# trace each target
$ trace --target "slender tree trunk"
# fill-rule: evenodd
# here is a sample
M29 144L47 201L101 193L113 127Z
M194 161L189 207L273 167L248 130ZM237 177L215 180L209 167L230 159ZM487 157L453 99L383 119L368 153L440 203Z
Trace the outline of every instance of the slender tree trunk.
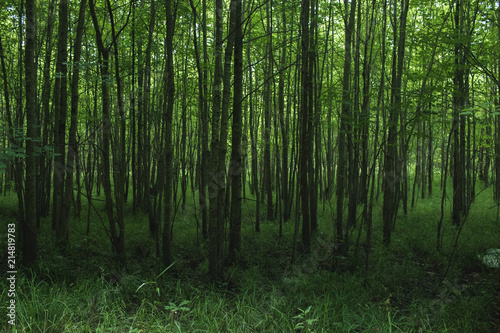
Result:
M41 101L41 115L43 119L43 124L38 124L42 126L41 141L41 146L45 148L50 140L52 131L49 130L50 118L51 118L50 111L51 70L52 53L53 37L52 39L55 17L54 9L55 0L51 0L49 4L47 23L47 39L45 45L45 52L42 83ZM49 215L50 203L50 199L51 177L50 173L51 167L51 157L44 153L40 155L39 164L39 170L40 178L37 184L37 227L40 222L40 217L46 217Z
M124 242L120 241L124 238L122 230L117 230L117 225L121 225L114 213L114 206L112 194L111 180L110 141L112 136L111 132L110 99L107 80L109 79L109 49L103 45L102 34L96 14L94 0L89 0L90 11L96 35L96 39L98 48L102 63L101 70L101 76L102 82L101 86L102 102L102 163L101 167L103 188L105 193L105 206L110 228L110 238L113 249L117 255L121 263L125 265L125 255Z
M137 203L137 190L139 174L138 173L138 166L136 149L138 140L137 133L136 106L136 37L135 33L136 27L136 20L135 16L136 8L136 2L133 0L132 5L132 26L130 38L131 40L131 61L132 65L131 72L131 83L130 110L131 116L130 114L131 123L130 121L131 158L132 180L132 205L133 213L136 213L138 208Z
M209 147L209 110L208 105L209 101L208 96L208 87L209 83L208 68L209 63L207 35L206 20L206 15L207 11L206 6L206 0L202 0L203 10L202 20L203 46L203 110L201 119L202 125L202 179L205 182L201 184L203 199L202 201L200 195L200 205L202 208L202 233L204 238L208 238L208 226L207 191L209 163L210 154Z
M37 67L35 61L36 39L36 0L26 0L26 36L25 59L25 78L26 100L27 139L26 146L26 165L25 196L24 196L26 212L22 226L22 242L23 264L30 265L35 262L37 254L36 206L36 161L35 150L37 119L36 120L37 97L36 91L37 79Z
M496 114L494 117L495 140L494 143L494 158L495 180L495 187L494 196L497 203L500 202L500 115ZM500 95L500 60L497 56L497 95ZM497 41L500 45L500 6L497 9ZM496 107L500 107L500 97L495 99Z
M125 176L126 164L126 125L126 119L123 100L122 86L122 82L120 74L118 41L119 35L116 30L114 16L110 0L106 0L108 14L110 19L112 42L114 53L114 65L116 85L116 90L118 106L118 114L116 118L120 120L116 122L116 140L113 158L113 174L116 214L116 220L118 228L117 240L118 253L121 261L124 263L125 259L125 238L124 210L125 194L125 180L128 178ZM130 11L125 24L126 26L130 15Z
M300 144L299 167L300 199L302 215L302 242L306 252L310 252L311 240L310 216L309 205L308 158L309 153L308 150L310 146L308 140L310 140L309 131L309 111L310 113L309 92L310 77L309 66L309 26L310 4L309 0L302 0L300 21L301 23L301 49L302 53L301 66L301 84L302 88L301 93L300 124Z
M54 175L52 225L56 232L56 241L64 253L67 244L69 235L69 221L64 218L65 207L64 206L64 187L66 176L66 132L67 110L68 106L67 97L67 50L68 28L68 4L67 0L61 0L59 6L58 50L56 66L56 71L58 75L55 80L54 91L54 105L55 122L54 141L55 145L54 170Z
M215 0L215 42L213 94L212 113L212 128L211 151L210 157L208 186L209 208L209 274L214 279L220 279L222 276L222 249L219 244L222 244L222 235L219 231L219 224L223 224L223 221L219 221L220 214L218 212L218 202L220 197L219 193L222 189L221 182L224 182L224 174L220 175L218 162L220 145L221 102L222 96L222 78L223 74L222 61L223 25L223 4L222 0Z
M465 116L460 114L465 106L465 83L464 79L465 63L465 57L462 38L464 37L464 17L462 0L455 0L455 10L455 70L453 82L454 83L453 100L453 194L452 222L459 227L463 221L463 219L466 214L466 196L465 143Z
M269 8L273 5L271 0L266 3L266 17L267 24L266 31L268 38L266 45L266 54L267 52L265 68L265 82L263 95L264 103L264 126L263 130L264 150L264 167L263 180L262 199L267 198L267 220L273 220L273 201L272 186L271 163L271 112L272 106L271 99L271 87L273 68L272 20L272 10Z
M371 75L371 71L373 56L373 49L374 43L373 32L375 19L376 1L373 0L370 11L370 4L367 3L366 29L367 33L366 37L367 41L364 50L362 75L363 81L363 86L361 110L361 141L362 149L360 186L361 196L361 203L363 203L363 223L366 227L365 259L365 268L367 268L369 261L369 250L371 238L373 197L374 187L374 178L369 179L370 174L374 175L374 167L369 171L369 154L368 156L369 146L370 110L369 111L371 89L370 91ZM376 152L376 140L378 132L376 129L373 141ZM375 165L376 157L376 153L373 156L373 165Z
M237 252L241 250L241 206L242 200L241 196L242 188L242 126L242 108L243 86L243 73L242 69L243 59L243 34L241 25L242 17L242 0L235 0L235 23L234 66L234 84L233 107L232 142L232 149L230 167L229 167L231 179L231 204L230 231L229 252L232 258L235 262Z
M23 89L23 67L23 55L22 48L24 40L24 27L23 23L24 1L21 1L21 5L19 11L19 30L18 37L19 35L18 46L18 80L17 85L18 91L16 103L16 109L15 120L9 119L8 123L15 126L9 126L12 131L12 135L15 143L14 147L18 149L23 149L23 138L16 134L17 129L23 128L24 124L24 118L23 114L24 110L23 99L23 93L25 89ZM23 187L23 175L24 171L22 157L16 157L14 161L14 172L15 192L17 193L18 205L18 211L20 224L24 226L25 212L25 208L24 195L25 187Z
M76 35L73 50L74 50L72 79L71 86L71 114L69 134L69 144L67 160L65 189L63 201L63 209L61 219L61 227L65 228L61 232L65 239L64 242L68 242L69 232L69 216L73 195L73 172L75 163L79 163L78 158L77 128L78 124L79 80L79 64L81 56L82 42L85 20L86 0L81 0Z
M350 5L349 14L346 14L346 23L345 46L343 82L342 104L339 124L338 143L338 157L337 178L336 192L337 196L337 210L336 233L337 231L336 241L341 247L341 252L347 253L347 238L346 240L343 233L344 205L344 200L345 188L347 184L347 178L348 172L347 163L339 161L347 161L347 150L351 149L347 139L351 135L349 133L351 118L351 102L350 87L351 65L351 57L352 37L354 30L354 23L356 7L356 0L352 0ZM347 2L343 2L347 11L348 6Z
M207 195L206 189L207 179L208 143L208 118L206 106L205 85L206 85L205 78L206 73L205 64L201 59L197 38L197 28L196 30L198 16L192 0L190 0L193 13L193 20L194 34L193 34L196 63L198 74L198 103L200 124L201 132L199 137L200 142L199 155L200 156L198 164L199 170L199 190L198 199L201 211L202 223L202 227L201 229L203 238L207 237ZM206 46L202 48L206 51ZM205 13L203 15L205 18Z
M284 92L285 86L285 72L287 55L286 51L287 47L283 47L281 57L281 67L278 87L279 121L280 119L282 152L281 163L281 182L283 216L280 220L287 221L290 219L291 211L288 186L289 177L288 160L288 124L285 120L285 96ZM283 42L282 40L283 45L287 45L287 29L286 2L282 2L282 8Z
M322 72L320 72L318 62L316 49L318 44L317 40L318 36L318 0L311 0L311 13L310 36L309 40L310 46L308 51L310 83L308 89L310 114L308 124L309 128L308 171L309 174L310 224L311 233L317 231L318 227L317 209L318 203L318 192L321 188L321 131L319 126L321 113L321 105L319 101L319 97L321 93Z
M432 196L432 192L433 170L433 145L433 134L431 118L433 117L429 117L429 122L428 145L427 150L428 148L428 152L427 157L428 155L427 173L428 181L427 179L428 187L428 192L429 196Z
M260 233L260 192L258 184L259 179L258 174L258 153L257 146L258 120L258 116L255 114L253 98L253 77L252 70L248 70L249 90L249 120L251 148L251 182L250 189L252 194L255 194L256 205L255 222L255 231ZM248 68L252 69L250 41L247 44L247 58ZM251 40L252 20L249 20L248 40Z
M397 172L396 164L398 160L397 147L397 131L399 114L401 110L401 83L404 57L406 34L406 19L409 5L407 0L403 2L401 12L399 37L398 44L394 43L394 48L397 48L397 55L393 51L393 71L391 95L391 104L389 119L389 127L387 143L385 151L384 168L384 187L383 214L383 241L386 246L390 243L391 234L396 216L397 207L399 204L399 199L397 195L397 187L400 181ZM395 23L394 28L395 39L397 35L397 26Z
M171 249L171 245L172 237L171 232L172 218L172 210L173 204L172 200L173 180L173 161L172 126L175 91L173 52L173 38L175 26L175 14L172 13L172 5L171 0L166 0L165 4L166 8L166 13L167 31L165 43L167 63L165 69L165 93L164 97L166 102L165 106L163 119L166 127L165 136L165 148L166 154L165 175L166 179L165 196L165 212L163 228L163 250L162 254L163 264L166 266L170 265L172 260Z

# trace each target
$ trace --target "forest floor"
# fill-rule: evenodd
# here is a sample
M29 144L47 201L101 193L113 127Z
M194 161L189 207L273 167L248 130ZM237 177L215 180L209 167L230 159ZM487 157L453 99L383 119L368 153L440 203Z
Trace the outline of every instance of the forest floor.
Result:
M336 255L333 249L333 204L320 204L319 232L315 235L311 255L298 254L295 264L291 264L294 221L284 224L282 237L278 237L278 222L263 221L260 234L253 231L255 208L251 201L244 202L242 227L243 243L238 265L225 268L225 282L213 283L208 278L207 244L198 236L192 207L176 214L173 241L174 264L162 274L165 269L156 257L154 242L149 236L147 216L141 213L132 214L131 207L127 205L126 222L127 266L123 270L116 264L101 220L93 210L90 227L90 234L86 236L86 215L72 219L69 251L64 257L57 251L49 217L43 220L39 235L39 262L29 270L19 268L17 279L16 327L13 331L4 318L0 324L0 331L37 332L500 332L500 269L487 268L477 257L491 248L500 248L500 223L497 218L497 208L491 199L491 191L486 190L477 197L456 243L459 231L449 223L450 206L445 207L443 250L436 252L436 227L440 214L440 195L420 200L405 216L400 208L390 247L381 245L381 206L374 207L373 245L368 268L364 267L364 230L361 234L357 254L355 245L359 229L353 229L351 251L347 257ZM0 198L0 232L4 236L7 223L12 223L16 206L15 195ZM2 310L6 312L6 279L2 277ZM6 255L1 255L1 265L6 268ZM104 210L98 205L98 212L104 220ZM6 248L5 239L1 237L2 248Z

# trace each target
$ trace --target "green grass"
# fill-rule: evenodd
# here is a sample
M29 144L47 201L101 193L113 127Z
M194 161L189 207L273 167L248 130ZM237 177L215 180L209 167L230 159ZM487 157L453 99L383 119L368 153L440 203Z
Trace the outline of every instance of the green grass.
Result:
M449 221L450 205L447 200L442 253L436 251L436 227L440 213L440 194L418 201L417 206L405 216L401 208L389 249L381 245L381 198L374 210L374 237L369 270L364 270L362 246L356 262L352 251L347 258L338 257L333 268L331 253L334 204L319 205L320 232L316 235L310 255L298 254L295 264L291 265L293 222L285 223L282 238L278 238L278 222L263 221L259 235L253 232L255 203L248 201L243 206L242 251L239 255L240 265L226 268L224 282L214 283L208 279L207 245L197 236L193 208L188 205L185 212L177 212L174 230L174 265L162 274L165 269L155 257L154 243L149 236L148 217L140 213L133 215L127 204L126 223L127 267L124 271L114 263L114 257L99 218L92 211L90 235L85 236L86 216L72 219L69 254L61 256L56 249L50 219L43 219L39 235L40 247L38 264L30 270L19 271L17 283L17 332L498 332L500 321L500 274L498 270L488 269L476 257L491 247L500 247L500 225L496 219L496 207L491 198L491 190L486 190L477 197L457 242L457 249L453 250L458 231ZM2 234L7 223L12 223L16 205L15 196L0 199L1 227ZM2 299L6 300L6 279L1 279ZM1 332L9 329L4 319L0 324ZM104 219L103 207L98 203L97 208ZM6 311L6 302L2 302L2 311ZM364 244L364 232L359 243Z

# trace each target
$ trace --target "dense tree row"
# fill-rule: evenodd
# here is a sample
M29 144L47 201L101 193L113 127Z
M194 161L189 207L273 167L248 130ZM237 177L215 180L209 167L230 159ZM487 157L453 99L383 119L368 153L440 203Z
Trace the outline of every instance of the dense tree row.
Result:
M102 196L106 206L105 226L113 249L122 264L126 264L124 202L131 202L134 212L143 211L149 216L149 227L158 255L167 266L171 261L175 218L193 204L197 228L209 245L209 272L215 278L221 277L226 260L235 261L241 248L242 200L255 201L255 231L259 233L261 220L276 221L279 235L285 222L293 219L296 231L293 248L310 251L312 235L318 230L318 208L322 202L332 205L335 246L344 256L360 238L352 233L363 235L366 266L371 248L373 214L382 214L384 244L389 245L400 207L405 215L418 198L436 194L433 186L436 176L441 178L442 212L437 228L437 248L441 246L446 199L452 203L451 220L458 226L464 222L475 196L477 180L495 187L495 197L500 199L500 119L497 107L500 103L500 10L496 2L420 0L282 1L275 0L105 1L85 0L80 2L27 0L1 3L0 46L2 95L0 106L1 131L0 186L4 196L12 188L17 194L25 264L36 261L39 218L52 216L52 226L62 253L68 248L71 214L80 216L86 200L87 233L96 198ZM374 202L381 201L382 211L374 211ZM445 186L451 176L452 194Z

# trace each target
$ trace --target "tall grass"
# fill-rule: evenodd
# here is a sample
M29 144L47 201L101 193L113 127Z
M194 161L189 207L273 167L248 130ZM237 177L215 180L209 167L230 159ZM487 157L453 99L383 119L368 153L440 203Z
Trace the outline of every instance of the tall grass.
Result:
M48 219L43 220L39 234L41 247L38 265L20 273L17 283L17 332L425 332L498 332L500 279L499 272L483 266L476 256L491 247L499 247L500 227L496 220L496 209L489 190L480 194L474 203L457 242L458 230L446 219L443 252L436 252L436 227L439 217L440 195L422 200L405 215L400 211L390 247L381 246L381 220L377 212L381 207L375 207L374 239L369 270L353 266L353 253L333 260L331 207L320 208L320 232L315 237L311 254L299 254L294 264L290 263L292 250L293 222L284 223L283 237L278 237L278 222L263 221L260 234L253 233L254 205L251 201L245 203L242 229L243 239L238 265L226 268L224 282L214 283L207 279L207 245L197 233L192 205L177 214L174 229L175 264L163 274L165 269L155 255L154 241L149 237L148 218L143 213L132 214L128 205L126 219L127 269L117 266L101 221L94 212L91 218L91 232L85 236L86 216L71 221L70 247L67 256L59 255ZM15 200L1 201L2 211L15 211ZM2 278L2 299L6 299L6 281ZM13 330L2 320L0 331ZM450 207L447 203L445 215L449 216ZM2 222L11 219L3 215ZM363 232L360 242L365 242Z

